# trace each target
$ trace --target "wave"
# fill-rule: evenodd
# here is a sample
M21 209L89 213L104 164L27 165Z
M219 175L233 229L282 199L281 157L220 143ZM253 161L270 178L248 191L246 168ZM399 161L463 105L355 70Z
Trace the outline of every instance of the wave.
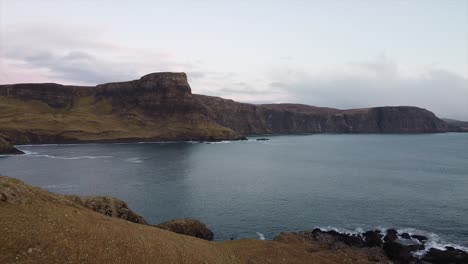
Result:
M32 154L20 155L23 156L32 157L47 158L56 159L71 160L90 159L113 158L112 157L114 156L77 156L73 157L57 156L44 154L40 154L34 153L36 154Z
M139 157L136 157L132 158L128 158L124 160L125 162L136 163L141 163L144 161Z
M55 184L53 185L47 185L41 186L42 188L49 189L70 189L79 187L77 185L63 184Z

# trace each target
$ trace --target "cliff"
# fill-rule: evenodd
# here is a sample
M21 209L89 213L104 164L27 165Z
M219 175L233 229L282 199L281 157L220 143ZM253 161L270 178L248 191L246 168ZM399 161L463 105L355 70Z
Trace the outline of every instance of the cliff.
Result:
M448 124L451 128L453 131L460 132L468 132L468 121L463 121L452 119L443 118L442 120Z
M241 103L217 97L192 94L190 86L185 73L166 73L150 73L135 81L103 84L94 87L86 86L66 86L58 84L22 84L0 85L0 132L7 141L13 144L58 143L105 141L211 140L237 139L250 134L300 133L431 133L457 130L457 126L450 126L425 109L406 106L343 110L295 104L276 104L258 105Z
M23 154L23 152L13 147L8 141L1 137L0 138L0 155L11 154Z

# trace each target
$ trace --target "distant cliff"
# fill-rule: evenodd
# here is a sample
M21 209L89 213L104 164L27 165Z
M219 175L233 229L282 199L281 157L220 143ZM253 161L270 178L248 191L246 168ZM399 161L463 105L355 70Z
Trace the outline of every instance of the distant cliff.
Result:
M185 73L151 73L135 81L103 84L95 86L66 86L58 84L43 83L0 85L0 132L7 141L13 144L113 141L186 140L210 140L237 139L250 134L303 133L430 133L456 131L458 127L446 123L427 110L415 107L403 106L343 110L295 104L273 104L259 105L240 103L223 98L192 94L190 86Z

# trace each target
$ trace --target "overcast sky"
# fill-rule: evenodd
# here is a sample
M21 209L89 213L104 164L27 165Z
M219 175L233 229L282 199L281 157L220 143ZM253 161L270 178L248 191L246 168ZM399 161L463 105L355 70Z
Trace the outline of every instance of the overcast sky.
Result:
M468 0L386 0L246 1L179 1L33 0L0 0L0 83L35 82L93 85L106 82L132 80L150 72L167 71L182 71L187 73L194 93L221 96L245 102L289 102L341 108L353 108L386 105L413 105L429 109L439 116L468 120Z

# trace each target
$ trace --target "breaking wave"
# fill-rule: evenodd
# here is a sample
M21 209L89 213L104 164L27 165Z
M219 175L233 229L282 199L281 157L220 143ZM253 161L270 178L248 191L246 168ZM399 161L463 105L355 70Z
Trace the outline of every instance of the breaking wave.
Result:
M136 163L141 163L144 161L139 157L135 157L131 158L128 158L124 160L125 162Z
M261 233L260 232L256 232L256 233L259 238L259 240L265 240L265 236Z
M28 153L25 152L25 155L19 155L22 156L32 157L45 158L57 159L70 160L91 159L104 159L111 158L114 156L78 156L70 157L62 156L58 156L43 154L38 154L34 152Z

